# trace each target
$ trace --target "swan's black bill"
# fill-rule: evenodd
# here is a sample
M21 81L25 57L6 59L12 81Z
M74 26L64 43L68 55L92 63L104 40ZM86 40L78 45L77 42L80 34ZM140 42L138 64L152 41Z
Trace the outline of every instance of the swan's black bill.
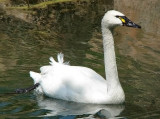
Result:
M130 20L125 16L115 16L121 20L124 26L132 27L137 28L141 28L141 26L137 24L136 24Z

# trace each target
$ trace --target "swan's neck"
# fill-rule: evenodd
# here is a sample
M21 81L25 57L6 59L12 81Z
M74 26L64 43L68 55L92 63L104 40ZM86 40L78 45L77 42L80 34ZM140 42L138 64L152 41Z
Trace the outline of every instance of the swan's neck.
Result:
M118 76L116 61L115 55L114 42L112 34L110 29L107 28L102 25L103 42L104 52L104 58L105 68L105 72L106 76L107 84L108 85L111 87L115 87L116 86L117 88L117 85L121 85L120 84Z

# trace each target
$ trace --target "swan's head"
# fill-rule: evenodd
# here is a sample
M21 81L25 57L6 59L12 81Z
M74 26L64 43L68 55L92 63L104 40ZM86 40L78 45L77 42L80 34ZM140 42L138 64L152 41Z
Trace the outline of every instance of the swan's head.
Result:
M102 26L110 28L112 28L116 26L125 26L137 28L141 28L142 27L136 24L130 20L123 14L119 12L114 10L111 10L106 13L105 14L102 20Z

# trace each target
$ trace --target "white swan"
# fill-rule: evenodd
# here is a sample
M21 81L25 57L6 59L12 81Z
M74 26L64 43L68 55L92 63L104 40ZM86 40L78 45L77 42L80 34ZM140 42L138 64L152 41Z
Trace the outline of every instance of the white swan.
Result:
M50 97L64 100L77 102L84 103L107 104L116 104L123 103L125 100L125 95L123 90L119 81L117 70L116 61L115 57L114 42L112 34L110 30L111 29L116 26L120 25L121 26L123 25L131 27L140 28L140 26L132 22L123 14L117 11L113 10L111 10L106 13L103 18L101 23L102 27L103 42L104 52L104 58L105 66L106 80L92 69L86 67L76 66L69 66L67 62L66 64L63 60L63 54L58 54L58 62L56 62L51 56L50 61L51 61L49 66L44 66L40 68L41 73L37 73L30 71L30 75L33 79L35 84L38 83L40 84L38 88L37 87L37 91L46 95Z

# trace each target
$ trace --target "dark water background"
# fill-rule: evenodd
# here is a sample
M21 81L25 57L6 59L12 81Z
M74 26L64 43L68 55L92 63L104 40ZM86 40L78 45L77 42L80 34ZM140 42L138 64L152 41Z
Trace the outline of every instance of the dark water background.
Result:
M160 1L156 0L144 0L146 1L137 0L133 1L129 0L87 0L89 1L66 2L51 4L44 8L35 8L28 10L17 9L15 3L13 8L8 8L13 5L9 2L0 1L0 92L1 94L9 92L21 87L27 87L33 84L33 82L28 73L31 70L39 72L39 68L44 65L48 65L48 58L52 55L55 59L58 52L63 52L65 55L65 60L70 62L71 65L77 65L89 67L100 73L104 77L103 49L102 44L101 30L100 25L101 19L105 12L111 9L117 10L125 14L128 18L142 26L142 29L135 29L124 27L115 28L114 34L117 62L120 81L125 92L126 96L126 101L125 105L100 105L80 104L51 99L40 96L36 96L33 92L31 93L20 95L0 95L0 118L42 118L46 119L51 118L55 119L96 118L109 118L115 116L130 119L159 119L160 117L160 37L159 21L160 17Z

